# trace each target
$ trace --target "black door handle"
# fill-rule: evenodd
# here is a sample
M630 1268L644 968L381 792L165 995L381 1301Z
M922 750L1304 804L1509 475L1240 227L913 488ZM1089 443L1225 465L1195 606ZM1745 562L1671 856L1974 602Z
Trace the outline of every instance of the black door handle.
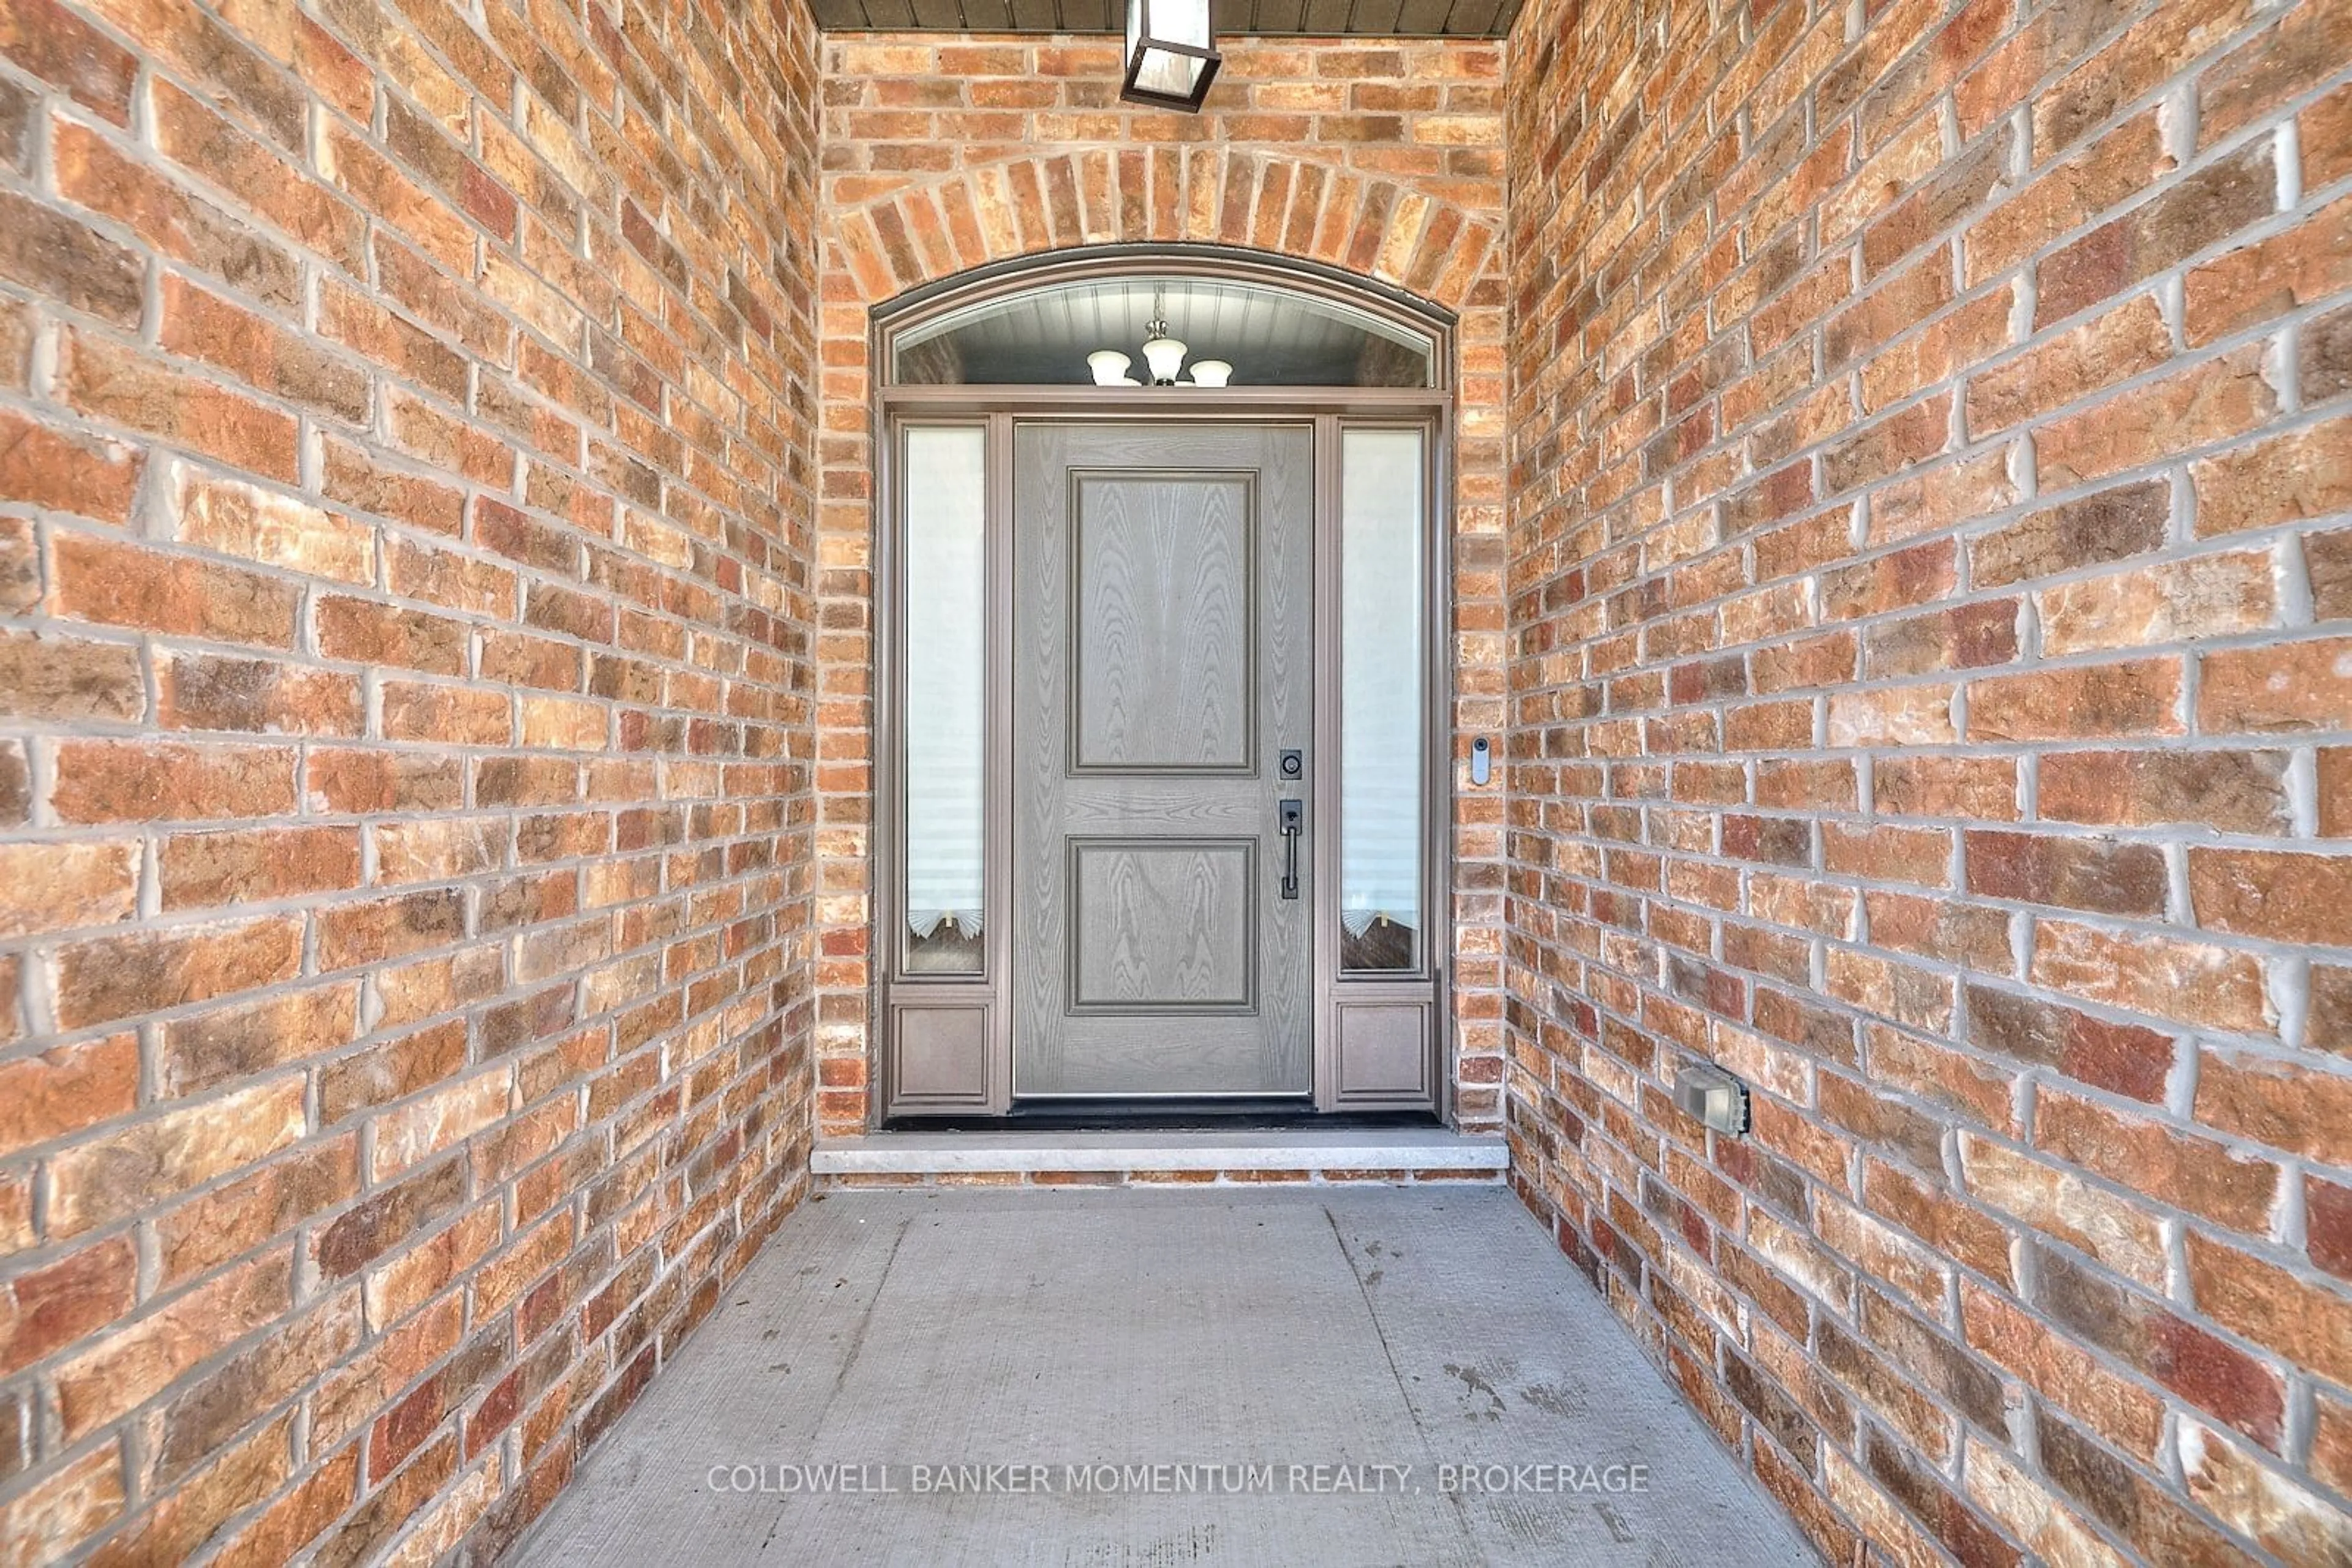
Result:
M1297 859L1299 840L1303 833L1304 803L1301 799L1285 798L1278 802L1278 824L1285 844L1284 871L1278 895L1285 900L1297 900L1298 893Z

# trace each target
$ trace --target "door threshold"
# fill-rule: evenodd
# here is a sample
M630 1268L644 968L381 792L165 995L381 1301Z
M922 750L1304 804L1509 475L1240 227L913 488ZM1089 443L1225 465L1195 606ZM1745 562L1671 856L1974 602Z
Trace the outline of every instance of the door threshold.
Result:
M1289 1125L1269 1128L1069 1130L890 1131L818 1140L811 1154L812 1173L841 1184L921 1184L927 1181L1053 1184L1138 1183L1445 1181L1497 1183L1509 1164L1505 1140L1426 1126L1346 1127Z

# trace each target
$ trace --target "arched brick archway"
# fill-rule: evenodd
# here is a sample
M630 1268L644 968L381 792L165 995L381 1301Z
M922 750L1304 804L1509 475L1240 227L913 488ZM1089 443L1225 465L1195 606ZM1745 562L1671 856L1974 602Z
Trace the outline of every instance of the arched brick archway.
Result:
M1457 752L1503 723L1502 549L1503 285L1499 210L1455 199L1484 185L1439 174L1390 176L1348 162L1223 142L1207 145L1074 145L986 162L935 177L838 173L826 184L822 283L817 784L814 942L820 1131L836 1135L866 1126L873 1081L869 946L874 709L869 327L876 306L988 264L1113 243L1213 244L1318 263L1423 299L1454 314L1454 727ZM1456 813L1451 1052L1458 1121L1467 1128L1499 1125L1501 1077L1501 801L1490 793L1465 797Z
M1455 311L1463 310L1493 256L1498 226L1407 181L1372 177L1339 165L1227 146L1083 149L983 165L930 183L895 189L830 215L826 265L869 308L914 288L992 262L1083 246L1137 241L1215 243L1323 263L1412 292Z

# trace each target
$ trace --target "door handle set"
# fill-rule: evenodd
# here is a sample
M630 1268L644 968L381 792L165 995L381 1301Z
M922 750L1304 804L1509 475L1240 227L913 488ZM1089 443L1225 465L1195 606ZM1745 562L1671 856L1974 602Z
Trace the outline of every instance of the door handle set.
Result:
M1299 889L1297 869L1299 842L1303 835L1304 815L1304 800L1286 797L1278 802L1278 820L1279 831L1284 840L1284 870L1279 888L1279 897L1285 900L1297 900Z

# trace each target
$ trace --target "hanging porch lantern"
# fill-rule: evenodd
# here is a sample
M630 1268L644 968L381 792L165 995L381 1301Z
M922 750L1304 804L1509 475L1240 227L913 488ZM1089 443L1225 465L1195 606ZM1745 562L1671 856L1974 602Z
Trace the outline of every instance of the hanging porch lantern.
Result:
M1127 64L1121 96L1124 100L1198 112L1222 62L1211 33L1210 0L1127 0Z

